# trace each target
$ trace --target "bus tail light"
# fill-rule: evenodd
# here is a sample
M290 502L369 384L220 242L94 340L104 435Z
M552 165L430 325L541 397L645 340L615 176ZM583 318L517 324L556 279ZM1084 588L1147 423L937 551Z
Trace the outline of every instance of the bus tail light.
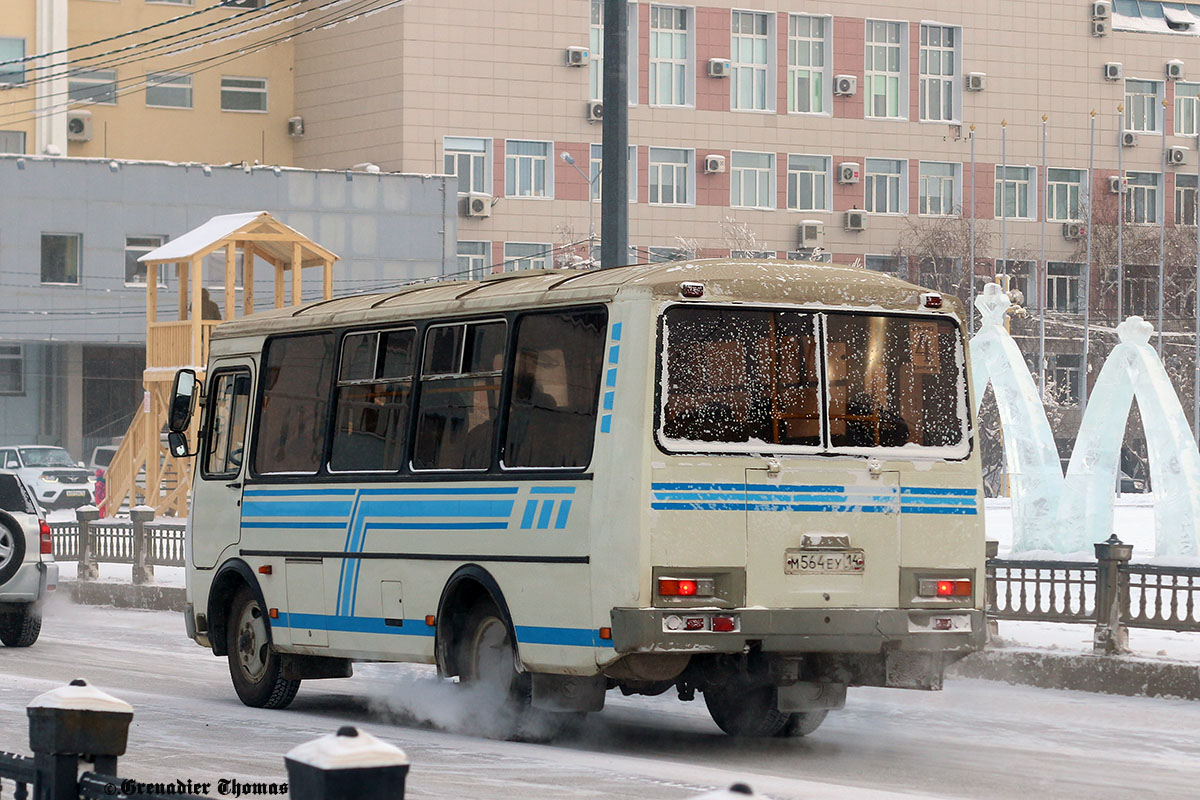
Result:
M658 579L658 594L662 597L708 597L713 596L715 589L715 580L711 578L670 578L664 577Z
M701 613L699 614L670 614L663 617L662 624L664 633L682 632L693 633L705 633L740 632L740 617L736 614L715 614Z
M45 555L52 555L53 552L51 528L44 519L39 519L40 545L40 554Z
M715 632L732 632L737 630L737 620L735 616L722 615L712 617L712 630Z
M918 595L922 597L970 597L972 593L972 581L968 579L920 579L918 589Z

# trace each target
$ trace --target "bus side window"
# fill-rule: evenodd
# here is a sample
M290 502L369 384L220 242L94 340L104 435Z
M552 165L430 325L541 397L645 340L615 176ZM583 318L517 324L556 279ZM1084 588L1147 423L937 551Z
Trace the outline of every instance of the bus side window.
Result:
M426 335L416 435L412 460L414 470L486 470L491 466L495 428L499 413L499 400L504 358L507 323L503 321L485 322L430 327Z
M599 309L523 315L518 321L512 394L507 412L507 433L503 459L505 467L564 468L587 467L591 456L605 343L606 313Z
M400 469L406 451L414 365L415 329L407 329L347 335L344 340L336 401L336 419L329 468L334 471L396 471Z
M207 438L207 448L203 471L206 477L227 477L236 475L241 469L250 387L249 375L244 372L225 372L217 376L213 393L214 398Z
M334 372L336 348L333 334L325 332L275 338L267 342L260 379L265 383L255 434L254 471L259 474L313 474L318 471L323 454L326 427L328 423L328 399Z

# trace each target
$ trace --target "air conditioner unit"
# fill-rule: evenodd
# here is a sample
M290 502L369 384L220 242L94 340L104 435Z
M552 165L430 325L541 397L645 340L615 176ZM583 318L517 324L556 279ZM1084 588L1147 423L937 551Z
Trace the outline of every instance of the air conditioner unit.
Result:
M1097 0L1091 4L1091 12L1093 20L1108 20L1111 16L1111 3L1107 0Z
M586 112L586 117L589 122L603 121L603 103L600 101L588 101Z
M1133 147L1137 146L1138 140L1137 133L1130 131L1124 131L1121 135L1121 145L1124 147Z
M845 212L844 219L844 229L847 231L864 231L866 228L866 212L859 210L851 210Z
M587 47L574 46L566 48L566 64L570 66L579 67L587 65L590 60L590 53Z
M713 58L708 60L708 76L714 78L728 78L731 74L731 60L722 58Z
M852 96L856 94L857 88L857 77L852 75L835 75L834 80L834 94L838 96Z
M92 140L92 112L84 110L74 110L67 113L67 137L68 141L86 142Z
M712 154L705 156L704 163L704 172L707 174L724 173L726 169L726 159L724 155Z
M465 206L465 216L473 218L486 218L490 216L490 212L492 205L492 196L484 193L471 193L466 197Z
M1064 239L1072 241L1083 239L1086 235L1086 228L1082 223L1072 222L1064 222L1062 225L1062 234Z
M839 184L856 184L860 181L861 173L861 169L859 164L855 162L844 162L838 164L838 171L837 175Z
M1109 22L1105 20L1093 20L1091 23L1091 35L1094 37L1106 37L1109 33Z
M965 87L967 91L983 91L986 87L986 73L972 72L966 75L966 80Z
M1167 62L1165 66L1165 75L1170 80L1180 80L1184 78L1184 62L1178 59L1174 59Z
M1167 149L1167 163L1171 165L1181 165L1185 163L1185 155L1188 148L1180 146L1172 146Z
M1109 176L1108 181L1110 193L1119 194L1125 190L1126 184L1124 176Z
M1112 81L1117 81L1123 79L1123 67L1121 63L1117 62L1109 62L1104 64L1103 73L1105 80Z
M823 238L823 229L824 223L818 220L802 220L799 226L799 241L798 246L803 249L814 248L820 246Z
M299 116L292 116L287 121L287 132L290 137L297 138L304 136L305 130L303 117Z

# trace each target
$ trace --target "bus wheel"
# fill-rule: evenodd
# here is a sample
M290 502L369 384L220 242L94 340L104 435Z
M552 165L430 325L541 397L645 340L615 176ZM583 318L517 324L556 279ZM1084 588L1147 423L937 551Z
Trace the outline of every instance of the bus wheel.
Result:
M300 684L300 680L288 680L282 677L280 656L272 650L263 610L249 589L243 585L235 594L229 618L227 637L229 666L232 682L239 697L244 704L252 707L277 709L286 707L294 699Z
M776 737L791 738L798 738L812 733L820 726L828 714L828 710L814 710L816 711L790 713L785 724L775 735Z
M717 687L710 687L703 690L704 700L714 722L728 735L742 737L770 737L780 735L789 725L791 714L776 709L776 688L771 685L748 685L733 683Z
M481 711L480 720L489 731L507 737L519 737L523 735L525 719L530 713L531 682L529 674L518 671L516 652L508 632L508 628L499 611L491 603L481 603L473 609L464 626L457 662L459 666L460 682L478 696Z

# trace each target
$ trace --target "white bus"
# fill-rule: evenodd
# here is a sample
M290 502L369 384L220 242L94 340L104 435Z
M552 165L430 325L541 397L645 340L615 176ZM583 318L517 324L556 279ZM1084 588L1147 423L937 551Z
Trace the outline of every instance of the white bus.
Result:
M849 267L769 261L713 260L590 271L526 271L479 281L435 283L281 309L221 324L213 333L200 421L187 553L187 631L196 642L227 658L236 692L246 705L281 708L292 700L302 679L349 676L355 660L423 662L484 690L488 703L529 715L600 710L608 689L655 695L674 688L684 701L701 692L715 722L733 736L804 735L843 703L848 685L939 689L946 665L983 645L985 563L980 462L971 412L961 312L954 300L883 275ZM184 371L174 403L172 446L184 454L194 375Z

